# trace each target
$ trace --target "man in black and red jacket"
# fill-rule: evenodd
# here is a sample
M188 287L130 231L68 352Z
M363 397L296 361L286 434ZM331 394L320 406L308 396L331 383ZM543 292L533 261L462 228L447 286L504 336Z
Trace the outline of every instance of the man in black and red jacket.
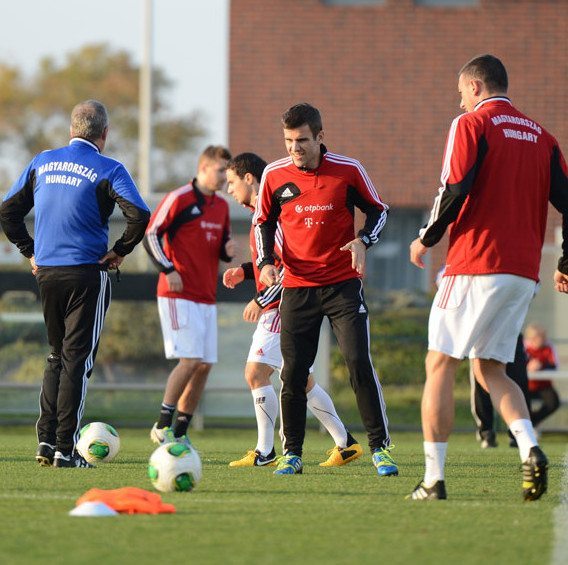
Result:
M315 359L321 324L324 316L328 317L347 365L361 416L367 431L374 464L380 476L398 475L398 467L390 455L391 443L382 389L371 360L368 309L364 299L362 282L367 248L376 243L387 218L388 206L383 203L361 163L351 158L328 152L323 143L323 128L319 111L306 102L290 107L282 117L285 143L289 156L267 166L262 180L254 219L260 281L268 286L278 284L278 270L275 265L274 244L278 221L283 232L282 259L284 266L283 290L280 307L281 319L281 347L283 359L281 400L285 454L274 474L294 474L302 472L302 448L305 432L306 404L306 385L309 369ZM366 215L365 225L355 237L354 218L355 206Z

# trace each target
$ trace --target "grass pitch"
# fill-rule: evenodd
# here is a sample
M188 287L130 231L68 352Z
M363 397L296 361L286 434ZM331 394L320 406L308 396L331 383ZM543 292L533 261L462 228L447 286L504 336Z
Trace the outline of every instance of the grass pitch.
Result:
M192 563L331 563L438 564L549 563L553 545L553 510L560 503L566 436L545 436L542 444L550 460L549 492L537 503L522 503L520 488L521 476L517 451L509 448L507 438L502 434L499 449L481 451L472 434L453 436L449 448L446 480L448 501L417 502L404 499L423 475L422 437L415 433L397 433L394 438L397 446L393 454L401 469L399 478L378 478L367 453L360 459L342 468L321 468L316 464L325 459L325 451L332 446L328 437L315 432L308 433L304 456L304 475L275 478L271 468L228 469L227 463L255 445L254 431L212 430L192 434L192 440L202 455L204 477L195 492L164 494L162 499L177 506L176 515L144 515L92 518L67 516L80 494L93 487L111 489L127 485L153 490L146 476L147 461L152 449L147 430L119 429L122 451L114 462L91 469L58 469L38 467L33 458L36 444L33 428L2 428L0 440L0 466L3 480L0 489L0 561L3 565L44 563L119 564Z

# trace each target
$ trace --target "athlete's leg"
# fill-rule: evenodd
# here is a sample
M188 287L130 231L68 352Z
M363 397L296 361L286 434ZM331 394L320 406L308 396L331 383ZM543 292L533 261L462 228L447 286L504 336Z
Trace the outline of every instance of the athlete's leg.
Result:
M283 292L280 308L281 322L281 348L283 360L283 366L281 374L282 387L280 398L284 449L284 453L292 453L301 457L306 423L306 386L310 368L314 362L317 351L320 329L323 316L315 288L286 288Z
M336 445L341 448L346 448L348 433L336 411L333 401L328 393L320 386L315 381L311 375L308 378L308 384L306 388L307 396L307 405L310 410L332 437Z
M485 359L474 359L474 370L477 378L484 387L488 389L495 407L514 435L519 447L521 461L525 461L529 454L530 448L538 444L528 410L525 399L519 386L506 375L504 364L495 360Z

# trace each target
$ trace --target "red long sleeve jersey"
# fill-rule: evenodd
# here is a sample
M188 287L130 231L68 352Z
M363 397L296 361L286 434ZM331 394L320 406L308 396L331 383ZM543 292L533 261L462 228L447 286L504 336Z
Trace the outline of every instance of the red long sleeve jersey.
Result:
M282 159L267 166L262 179L254 218L256 247L258 255L257 264L260 269L266 264L273 263L274 235L279 221L283 232L282 261L284 265L283 287L322 286L360 276L351 266L352 260L350 252L340 251L340 247L354 239L354 207L361 209L366 215L365 226L358 234L367 247L376 242L386 221L388 206L382 202L376 190L362 165L356 160L329 152L322 145L322 157L319 167L314 170L302 170L294 165L291 158Z
M173 191L164 198L152 215L147 230L144 244L154 262L160 270L157 292L158 297L181 298L201 303L212 304L216 303L216 295L219 259L224 257L224 247L230 236L229 208L227 202L217 195L206 196L193 187L191 183ZM179 292L170 292L165 274L174 270L179 273L183 282L183 290Z
M564 216L564 256L567 256L568 214L568 185L566 164L555 139L539 125L514 108L507 97L493 97L480 102L473 112L462 114L453 121L447 139L441 178L442 184L434 204L428 224L420 232L421 241L428 247L437 243L452 222L445 275L507 273L538 280L541 251L544 239L549 200Z

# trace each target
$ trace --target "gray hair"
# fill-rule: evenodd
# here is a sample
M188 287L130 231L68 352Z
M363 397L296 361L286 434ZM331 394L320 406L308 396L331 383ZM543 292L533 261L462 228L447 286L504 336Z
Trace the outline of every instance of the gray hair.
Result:
M71 132L74 137L80 137L92 141L102 138L104 130L108 127L108 116L106 108L102 103L96 100L87 100L76 105L73 109L71 115Z

